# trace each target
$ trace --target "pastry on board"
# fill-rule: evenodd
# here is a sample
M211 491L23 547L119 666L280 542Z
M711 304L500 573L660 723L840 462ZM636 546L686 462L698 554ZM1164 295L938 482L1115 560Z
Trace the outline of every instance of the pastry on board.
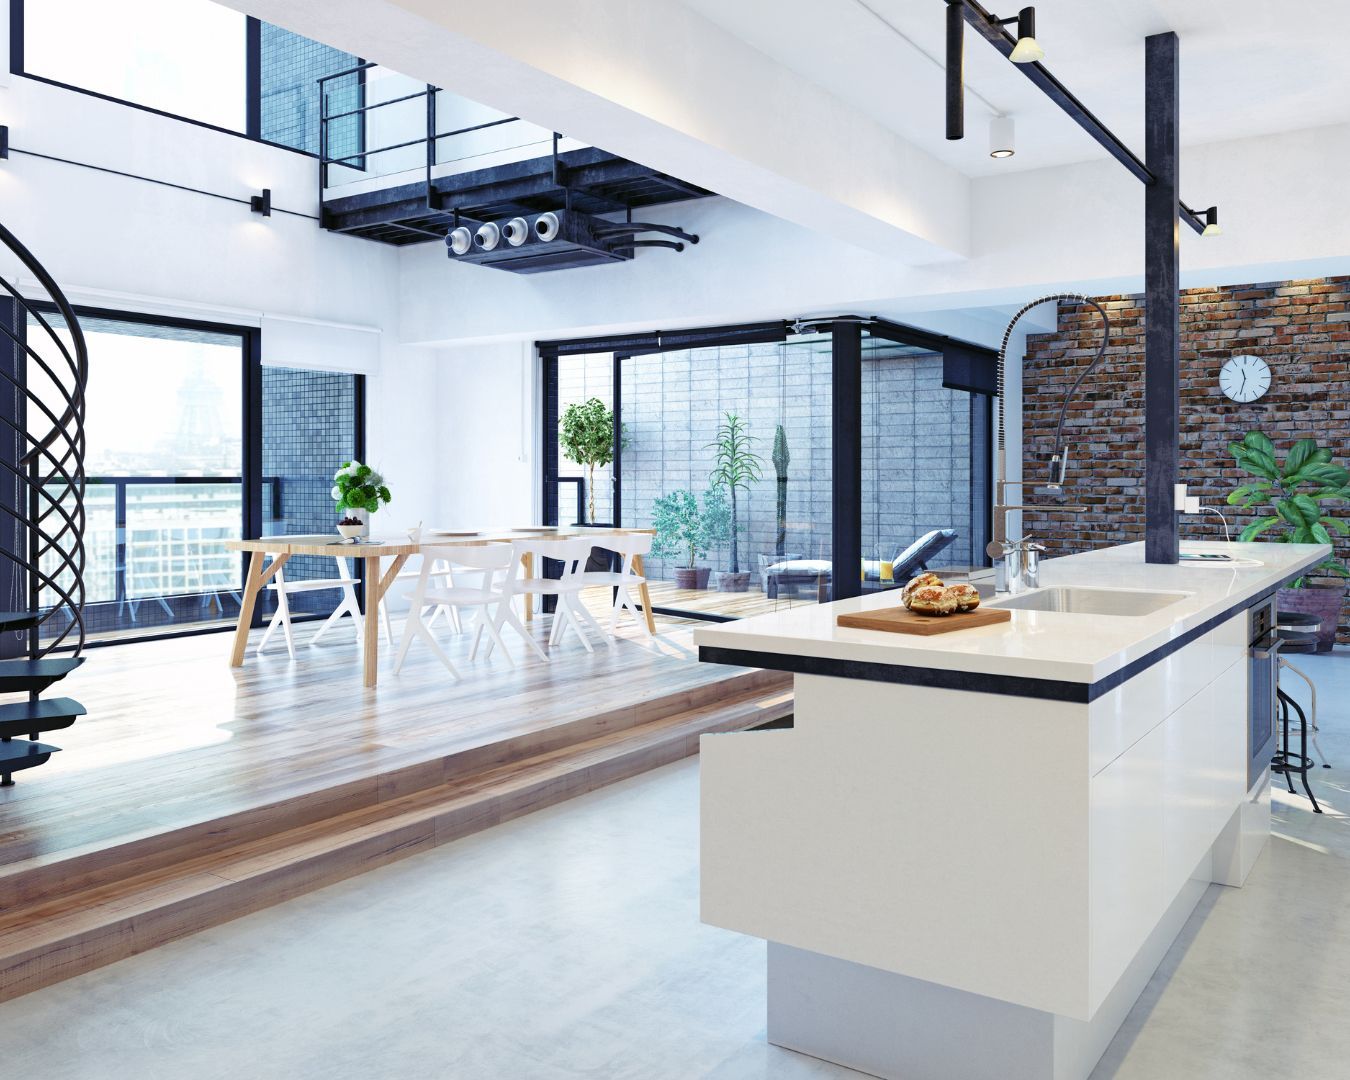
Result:
M910 600L913 594L917 589L928 586L939 587L944 587L944 583L938 575L926 572L912 579L903 588L901 594L902 601L907 608L910 606Z
M961 612L972 611L979 607L981 599L978 589L974 586L967 583L959 583L946 588L945 592L948 597L954 600L956 606L956 610Z
M957 610L957 598L948 594L951 591L942 585L924 585L917 588L912 592L907 607L913 612L926 615L947 615Z

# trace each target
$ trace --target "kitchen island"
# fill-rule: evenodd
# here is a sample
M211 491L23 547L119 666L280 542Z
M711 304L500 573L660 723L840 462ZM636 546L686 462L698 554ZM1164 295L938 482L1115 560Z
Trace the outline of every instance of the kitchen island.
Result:
M1182 550L1231 555L1233 564L1147 565L1137 544L1046 561L1038 591L987 602L1014 607L1009 622L928 637L838 628L837 614L898 605L895 592L768 614L697 631L701 660L795 672L795 725L792 729L705 736L701 739L702 919L768 941L768 1035L772 1042L887 1078L1086 1078L1210 882L1241 886L1269 832L1268 745L1250 735L1252 694L1263 714L1273 691L1254 674L1252 655L1264 655L1271 676L1273 653L1251 649L1251 612L1268 609L1274 591L1330 554L1324 545L1186 544Z

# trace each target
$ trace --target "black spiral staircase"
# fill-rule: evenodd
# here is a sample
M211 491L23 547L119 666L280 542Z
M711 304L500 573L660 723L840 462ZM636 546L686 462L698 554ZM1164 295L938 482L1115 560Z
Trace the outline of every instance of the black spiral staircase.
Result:
M0 365L0 395L8 385L13 408L0 408L0 554L10 579L27 594L27 611L0 612L0 635L9 642L11 632L23 639L22 655L0 660L0 695L27 693L27 699L0 705L0 787L13 786L13 773L45 763L57 747L38 741L41 733L67 728L87 710L72 698L43 698L41 694L82 664L84 644L85 496L85 402L88 368L86 343L73 309L49 273L8 229L0 224L0 239L47 295L68 331L70 342L63 341L40 305L25 298L13 283L0 279L15 318L0 320L0 328L11 344L9 361ZM42 331L39 342L28 341L29 321Z

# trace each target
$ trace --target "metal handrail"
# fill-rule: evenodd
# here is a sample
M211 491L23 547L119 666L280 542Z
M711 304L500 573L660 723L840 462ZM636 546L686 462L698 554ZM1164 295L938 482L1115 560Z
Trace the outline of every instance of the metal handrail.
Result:
M426 146L426 163L428 209L436 209L431 188L431 171L434 166L438 144L441 140L520 121L518 116L505 117L444 132L435 132L435 101L440 88L428 83L423 89L382 101L366 103L336 114L328 114L324 85L332 80L370 70L379 65L374 62L365 62L350 68L318 78L319 100L319 200L322 207L323 195L328 186L329 166L334 163L342 165L376 155L420 145ZM421 98L426 98L426 132L423 136L375 148L363 148L358 152L332 158L328 152L328 133L330 121L345 119L366 114L384 106L409 102Z
M37 624L29 632L28 652L31 657L44 657L75 632L74 655L81 653L85 642L85 488L84 461L86 441L84 428L88 366L87 344L74 309L47 270L7 228L0 224L0 242L18 257L60 313L72 343L69 349L39 308L8 282L0 282L21 310L39 325L63 362L50 362L33 348L18 327L0 326L16 348L16 355L35 363L56 386L65 405L59 417L15 372L4 370L3 375L32 410L32 415L47 422L46 430L37 435L19 426L17 417L4 419L26 446L16 462L4 461L2 466L21 486L26 482L26 498L17 505L1 508L26 534L11 547L0 546L0 554L27 578L28 609L37 615ZM44 644L41 640L41 627L62 611L68 620L63 630ZM40 611L40 593L44 588L57 599L48 611ZM55 564L48 573L41 565L44 556L55 553Z

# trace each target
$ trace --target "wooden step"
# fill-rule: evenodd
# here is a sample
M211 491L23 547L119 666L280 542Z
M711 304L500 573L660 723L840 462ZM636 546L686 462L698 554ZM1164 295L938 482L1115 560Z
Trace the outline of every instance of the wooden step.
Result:
M83 705L71 698L51 698L0 705L0 738L10 738L27 734L34 735L40 732L57 730L68 727L79 717L87 713Z
M518 728L494 731L488 739L468 735L460 746L383 771L378 778L336 783L322 780L322 775L283 798L254 802L244 801L236 812L205 817L182 827L119 832L114 842L89 844L83 850L48 853L36 845L31 856L0 866L0 912L87 890L169 866L361 808L382 805L390 800L546 753L750 693L777 693L792 687L790 674L748 669L735 676L645 701L635 701L600 713L576 716L540 729L537 717L522 715Z
M84 663L84 658L67 657L37 659L21 658L0 661L0 693L27 691L41 691L66 676Z
M701 734L746 729L786 716L792 709L792 691L780 684L769 691L759 686L724 695L722 700L599 734L587 740L547 750L480 772L456 775L445 782L375 804L336 812L329 816L112 880L104 880L71 893L6 909L0 917L0 1000L5 1000L447 842L696 753Z

